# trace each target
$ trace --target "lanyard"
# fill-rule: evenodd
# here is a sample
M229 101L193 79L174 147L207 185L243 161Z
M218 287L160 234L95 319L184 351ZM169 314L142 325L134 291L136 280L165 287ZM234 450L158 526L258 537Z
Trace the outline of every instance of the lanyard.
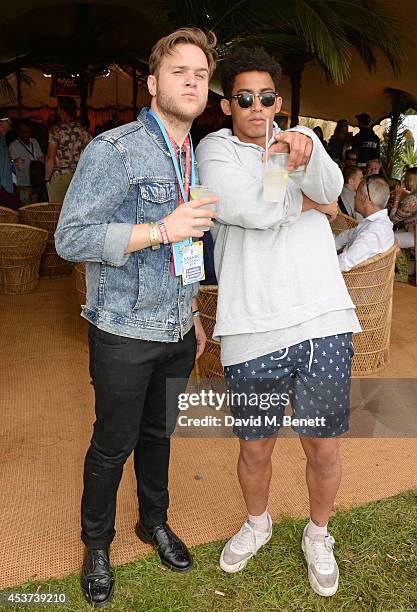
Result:
M186 162L185 175L183 179L175 150L176 145L172 138L168 134L166 129L159 117L151 110L147 112L154 118L158 125L169 151L177 178L179 189L179 203L181 204L188 201L189 189L190 185L195 185L195 176L194 153L190 133L187 137L184 143L186 151Z
M184 195L187 195L187 201L190 187L191 157L191 149L189 137L188 136L184 142L185 152L185 172L183 178L180 165L181 161L180 160L181 152L179 152L179 159L175 154L175 160L179 167L181 181L179 178L178 180L179 190L178 196L179 200L179 205L185 203ZM173 151L176 151L176 144L172 137L168 134Z

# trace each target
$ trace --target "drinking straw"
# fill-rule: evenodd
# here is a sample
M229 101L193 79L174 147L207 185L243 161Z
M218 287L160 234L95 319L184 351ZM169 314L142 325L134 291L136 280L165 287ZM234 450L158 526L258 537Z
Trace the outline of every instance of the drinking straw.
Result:
M266 118L265 124L266 124L265 144L265 156L264 160L265 166L266 166L268 159L268 153L269 133L269 118Z

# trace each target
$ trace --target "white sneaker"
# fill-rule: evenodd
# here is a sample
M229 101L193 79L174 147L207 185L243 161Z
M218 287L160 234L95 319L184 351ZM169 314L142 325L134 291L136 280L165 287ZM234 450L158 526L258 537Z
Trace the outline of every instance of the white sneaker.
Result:
M339 571L333 552L333 548L335 541L331 535L317 535L310 538L307 534L307 525L304 529L302 540L302 548L307 564L309 581L312 588L317 594L327 597L334 595L338 589Z
M238 533L231 538L226 544L221 554L220 561L220 566L226 573L234 573L242 570L246 565L251 557L253 557L263 545L267 543L272 538L272 520L268 513L268 531L264 532L256 531L250 523L246 521Z

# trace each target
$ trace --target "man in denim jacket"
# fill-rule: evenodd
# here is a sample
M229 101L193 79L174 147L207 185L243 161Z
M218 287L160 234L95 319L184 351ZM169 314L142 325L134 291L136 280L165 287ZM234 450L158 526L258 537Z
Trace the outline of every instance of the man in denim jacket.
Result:
M217 198L206 198L178 207L179 184L167 143L157 122L147 109L142 109L136 121L100 135L85 149L67 193L55 238L58 253L69 261L86 261L87 295L82 314L89 322L90 371L95 391L96 422L84 469L84 491L82 501L82 539L86 546L81 583L88 601L100 608L112 598L114 583L107 550L115 534L116 495L125 462L132 451L138 484L139 516L136 533L140 539L154 545L164 564L175 571L184 572L192 568L192 559L185 545L170 529L167 523L170 434L174 431L177 414L177 395L182 392L196 359L204 351L205 337L198 315L195 298L199 285L183 286L180 277L171 274L171 244L191 237L200 238L204 235L198 226L211 226L214 213L200 206L215 202ZM152 98L151 109L162 123L174 144L182 176L187 172L187 138L193 119L202 113L207 101L209 79L215 67L215 37L193 28L185 28L161 39L151 51L148 85Z

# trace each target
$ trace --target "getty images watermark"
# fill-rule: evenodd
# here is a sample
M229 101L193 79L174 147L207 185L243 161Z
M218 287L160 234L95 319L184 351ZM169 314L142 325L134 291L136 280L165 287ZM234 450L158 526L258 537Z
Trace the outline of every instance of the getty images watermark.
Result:
M326 417L318 416L310 418L298 418L284 414L285 410L290 404L290 394L273 392L255 393L236 392L229 389L221 393L210 389L197 392L183 393L178 396L178 406L180 413L177 420L177 430L186 428L199 429L241 427L260 428L295 427L321 428L326 426Z

